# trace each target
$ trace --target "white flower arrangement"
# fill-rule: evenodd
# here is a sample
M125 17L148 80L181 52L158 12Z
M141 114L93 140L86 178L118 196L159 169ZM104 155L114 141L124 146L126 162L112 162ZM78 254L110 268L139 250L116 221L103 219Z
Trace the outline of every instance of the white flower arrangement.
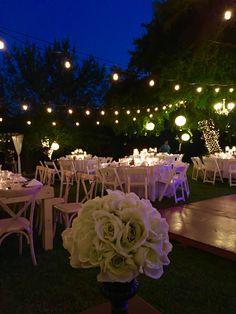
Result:
M172 248L168 235L168 225L166 221L152 205L149 200L140 199L136 194L132 193L126 194L120 191L112 191L108 190L108 194L102 198L98 197L88 201L84 204L77 217L73 220L72 227L65 230L62 234L64 248L68 250L70 254L70 263L72 267L77 268L81 267L83 268L100 267L100 272L97 277L98 281L105 282L129 282L141 273L156 279L160 278L163 273L163 266L169 264L168 254Z

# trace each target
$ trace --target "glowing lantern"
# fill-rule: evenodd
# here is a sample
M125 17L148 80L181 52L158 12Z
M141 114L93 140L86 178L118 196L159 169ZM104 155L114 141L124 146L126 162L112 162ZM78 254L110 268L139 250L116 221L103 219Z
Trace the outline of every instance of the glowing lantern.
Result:
M190 139L190 135L187 133L183 133L181 136L181 140L185 142L189 141Z
M185 125L186 123L186 118L184 116L180 115L181 116L177 116L175 120L175 124L180 127Z
M154 130L155 126L156 125L152 122L150 122L146 124L146 128L149 132L150 131Z

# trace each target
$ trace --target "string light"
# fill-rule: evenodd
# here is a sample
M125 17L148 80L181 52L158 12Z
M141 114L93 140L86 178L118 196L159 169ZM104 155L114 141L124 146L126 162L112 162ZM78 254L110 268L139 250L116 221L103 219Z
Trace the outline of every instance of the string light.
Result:
M80 125L79 122L75 122L75 125L78 126Z
M117 115L120 113L117 111L115 111L114 114Z
M207 148L209 153L212 154L221 152L222 150L219 144L219 130L216 130L215 127L214 123L211 119L209 120L205 120L198 122L198 124L203 133L204 141L205 139L205 144Z
M52 123L53 126L56 126L56 122L54 120Z
M27 104L23 104L22 107L23 110L26 111L28 110L28 105Z
M224 12L224 19L226 20L230 20L232 17L232 11L230 10L228 10Z
M100 125L100 122L98 121L95 122L97 123L95 124Z
M180 85L178 84L177 83L174 87L175 91L181 90L180 89Z
M166 106L163 106L162 109L165 110L166 110Z
M234 88L229 88L229 92L232 93L234 90Z
M64 62L64 66L66 69L70 69L71 67L71 62L67 60Z
M133 117L133 121L136 121L136 117Z
M150 108L147 108L147 112L150 112Z
M31 121L29 119L27 122L27 125L31 125Z
M114 81L118 81L119 80L119 76L118 73L113 73L112 78Z
M119 120L115 120L115 123L118 124L119 122Z
M52 113L52 108L49 107L46 109L48 113Z
M90 115L90 111L88 110L86 110L85 113L87 116Z
M153 114L150 114L149 117L152 118L153 116Z
M218 87L217 88L216 86L215 91L217 94L220 90L220 88Z
M5 48L5 44L3 40L0 40L0 50L4 50Z
M138 115L140 112L139 108L136 112L137 112Z
M130 115L130 110L127 110L126 113L128 115Z
M68 113L71 114L73 114L73 110L72 109L68 109Z
M158 111L158 107L154 107L156 108L153 110Z
M101 113L101 115L105 115L105 111L102 110Z
M3 122L3 118L1 116L0 118L0 122Z
M155 81L153 79L149 81L149 86L152 87L155 85Z
M199 93L201 93L203 89L203 88L199 86L200 87L197 87L196 91Z

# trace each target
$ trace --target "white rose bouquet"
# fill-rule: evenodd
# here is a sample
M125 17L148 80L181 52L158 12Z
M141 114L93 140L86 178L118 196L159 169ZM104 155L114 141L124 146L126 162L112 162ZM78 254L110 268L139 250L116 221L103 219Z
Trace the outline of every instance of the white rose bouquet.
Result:
M136 194L132 193L126 194L120 191L114 191L108 190L108 194L102 198L98 197L88 201L84 204L77 217L73 220L72 227L65 230L62 234L64 248L70 252L70 263L73 268L80 268L100 267L100 272L97 277L98 281L105 282L129 282L141 273L156 279L160 278L163 273L163 266L169 264L168 254L171 250L172 246L169 241L168 232L168 225L166 221L152 205L149 200L140 199Z

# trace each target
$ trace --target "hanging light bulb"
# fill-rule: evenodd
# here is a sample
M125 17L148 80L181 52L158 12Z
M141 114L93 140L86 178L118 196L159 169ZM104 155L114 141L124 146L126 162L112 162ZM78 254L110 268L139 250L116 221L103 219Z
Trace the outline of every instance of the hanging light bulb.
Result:
M96 121L96 124L99 125L100 125L100 121Z
M66 69L70 69L71 67L71 62L67 60L64 62L64 66Z
M75 125L78 126L80 125L79 122L75 122Z
M224 13L224 19L226 20L230 20L232 17L232 11L230 10L226 10Z
M203 89L200 85L199 87L197 87L196 91L199 93L201 93Z
M176 91L180 90L180 85L178 84L177 83L174 87L174 88Z
M130 110L127 110L126 113L128 116L130 114Z
M119 120L115 120L115 123L118 124L119 122Z
M56 122L54 120L52 123L53 126L56 126Z
M48 113L52 113L52 109L53 108L49 107L46 109Z
M1 116L0 118L0 122L3 122L3 118Z
M73 113L73 110L72 109L68 109L68 113L71 114Z
M136 121L136 117L133 117L133 121Z
M88 110L86 110L85 113L87 116L90 115L90 111Z
M137 111L138 115L140 112L139 108Z
M27 125L31 125L31 121L29 119L27 122Z
M113 73L112 78L114 81L118 81L119 80L119 76L118 73L114 72L116 73Z
M102 110L101 113L101 115L105 115L105 111Z
M217 88L216 86L215 91L217 94L220 90L220 88L218 87Z
M155 85L155 82L152 78L149 82L149 86L152 87Z
M234 90L234 88L229 88L229 92L232 93Z
M23 110L26 111L28 110L28 105L27 104L23 104L22 107Z
M117 110L113 113L116 115L120 114L119 113Z
M5 44L3 40L0 40L0 50L4 50L5 48Z

